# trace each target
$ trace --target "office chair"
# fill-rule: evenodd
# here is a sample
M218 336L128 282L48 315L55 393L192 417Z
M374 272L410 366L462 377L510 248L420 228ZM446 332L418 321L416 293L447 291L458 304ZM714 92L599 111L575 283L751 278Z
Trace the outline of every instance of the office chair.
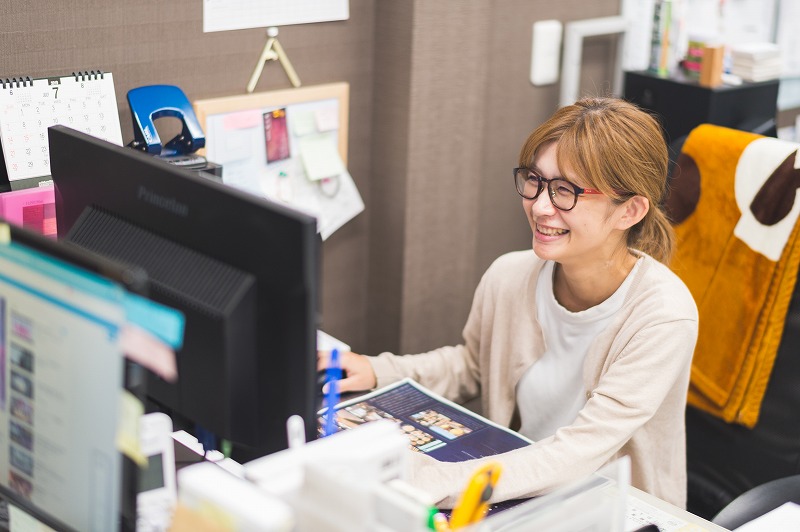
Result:
M787 502L792 502L800 504L800 474L770 481L749 490L740 495L726 506L712 519L713 523L728 529L732 530L777 508Z
M791 294L783 328L783 332L763 399L757 423L751 428L727 421L691 405L687 406L686 421L688 493L687 508L690 512L710 520L741 494L773 480L800 474L800 426L797 422L797 412L800 407L800 355L800 282ZM686 138L681 138L670 145L670 181L675 178L676 159L681 152ZM672 191L680 194L691 193L691 189L684 186L672 186Z

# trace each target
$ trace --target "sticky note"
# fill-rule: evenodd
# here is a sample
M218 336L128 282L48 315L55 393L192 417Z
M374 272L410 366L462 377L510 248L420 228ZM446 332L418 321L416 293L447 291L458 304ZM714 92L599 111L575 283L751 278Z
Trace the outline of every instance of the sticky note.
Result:
M125 308L126 319L129 323L134 324L149 332L172 348L178 349L182 346L185 323L185 316L180 312L133 293L126 293L123 303Z
M331 105L331 106L324 107L316 110L315 115L316 126L318 131L323 132L335 130L339 128L338 115L338 110L336 106Z
M289 122L290 120L292 130L295 136L300 137L313 133L317 131L315 116L313 112L306 110L293 110L289 117Z
M123 390L121 395L120 404L120 411L118 424L116 441L117 449L141 466L147 465L147 458L141 450L139 434L139 424L141 416L144 415L144 407L143 403L127 390Z
M159 339L145 330L129 323L122 328L119 339L120 347L127 358L152 371L170 383L178 378L176 356L173 350Z
M345 168L337 149L336 136L332 135L322 135L311 137L303 138L300 143L301 157L306 174L309 180L316 181L328 177L338 176L344 172Z
M230 130L252 128L260 125L262 120L262 112L259 110L250 110L248 111L234 112L224 115L223 122L223 128L228 131Z
M10 227L5 223L0 223L0 244L9 244L11 240L10 233Z

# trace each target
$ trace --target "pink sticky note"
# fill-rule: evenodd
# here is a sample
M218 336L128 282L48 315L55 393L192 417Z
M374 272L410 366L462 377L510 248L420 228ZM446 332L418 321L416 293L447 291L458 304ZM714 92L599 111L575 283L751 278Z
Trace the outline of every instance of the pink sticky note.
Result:
M223 128L226 130L245 129L259 126L262 121L262 112L259 110L249 110L247 111L234 112L226 114L223 118Z
M332 106L322 108L315 110L315 117L317 129L320 132L331 131L339 128L338 108Z
M173 382L178 379L175 353L171 348L154 336L143 329L127 323L122 329L120 336L120 345L126 357L152 371L168 381Z

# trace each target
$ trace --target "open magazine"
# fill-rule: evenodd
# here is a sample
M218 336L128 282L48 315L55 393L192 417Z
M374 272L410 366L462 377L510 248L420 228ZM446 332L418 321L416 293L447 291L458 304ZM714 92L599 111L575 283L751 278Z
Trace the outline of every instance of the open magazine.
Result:
M427 454L440 461L455 462L495 455L532 444L530 440L432 392L411 379L406 379L353 399L342 402L335 406L335 420L339 430L349 429L379 419L387 419L397 423L407 435L413 450ZM326 408L319 412L319 426L323 427Z

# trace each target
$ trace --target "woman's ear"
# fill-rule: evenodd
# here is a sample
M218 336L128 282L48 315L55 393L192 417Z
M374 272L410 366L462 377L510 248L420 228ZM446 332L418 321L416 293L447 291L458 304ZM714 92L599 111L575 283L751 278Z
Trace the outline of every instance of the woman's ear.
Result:
M650 207L648 199L643 196L636 195L624 202L620 207L622 210L622 216L618 219L617 228L622 230L626 230L635 225L645 217Z

